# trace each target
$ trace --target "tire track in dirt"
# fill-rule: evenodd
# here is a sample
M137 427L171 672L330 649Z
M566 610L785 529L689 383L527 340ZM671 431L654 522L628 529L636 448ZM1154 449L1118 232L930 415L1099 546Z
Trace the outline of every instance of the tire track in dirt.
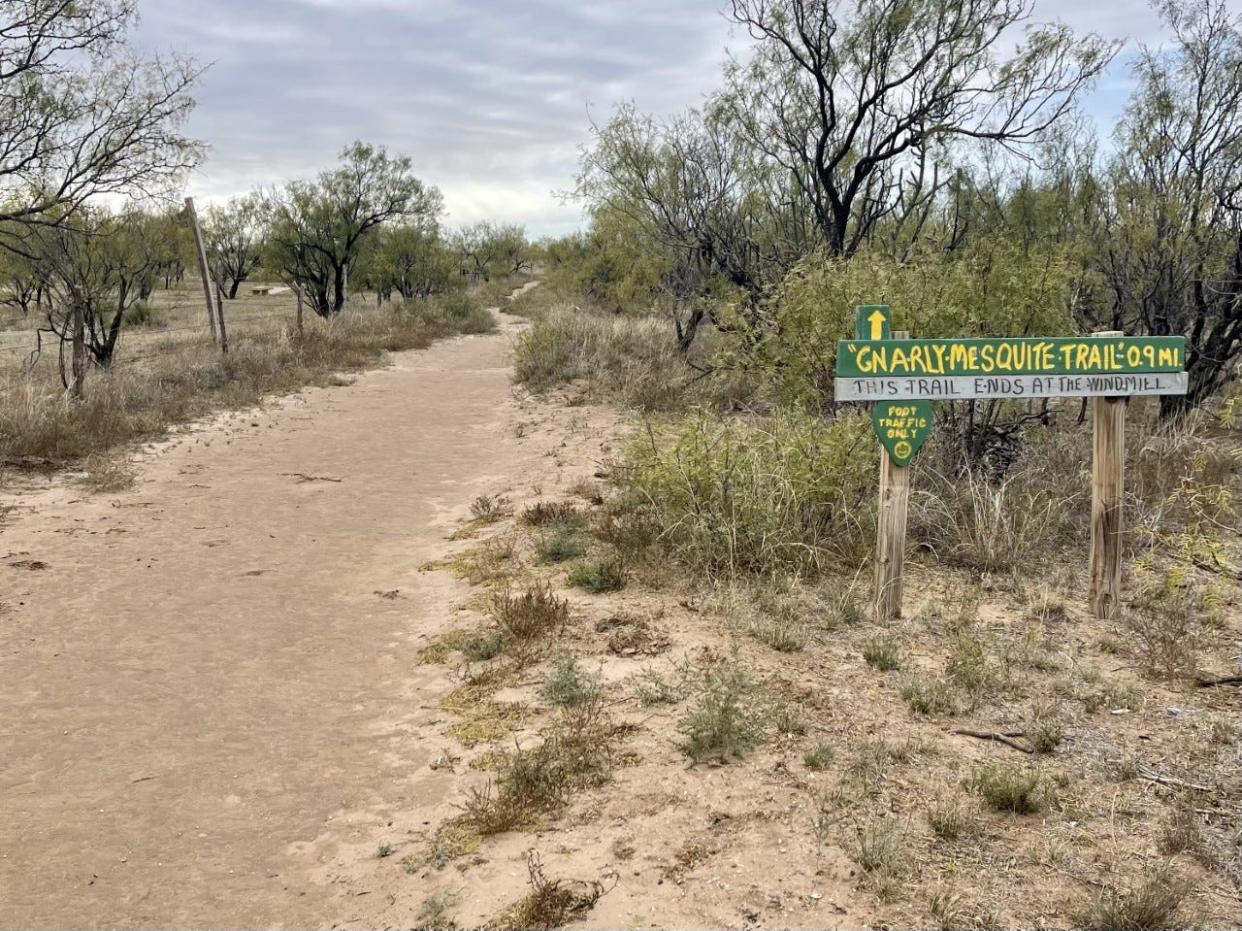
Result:
M339 907L329 885L310 880L339 844L370 835L342 813L440 805L453 780L427 766L438 747L412 738L431 711L419 691L443 686L416 665L422 630L441 627L464 586L444 573L421 573L418 568L438 554L475 496L546 462L535 447L517 442L509 359L515 323L492 335L462 338L394 357L392 367L363 374L348 388L321 389L188 432L142 465L139 486L129 493L80 499L63 486L25 499L0 533L0 600L10 605L0 618L0 922L8 926L318 926ZM17 563L45 562L42 572L22 571Z

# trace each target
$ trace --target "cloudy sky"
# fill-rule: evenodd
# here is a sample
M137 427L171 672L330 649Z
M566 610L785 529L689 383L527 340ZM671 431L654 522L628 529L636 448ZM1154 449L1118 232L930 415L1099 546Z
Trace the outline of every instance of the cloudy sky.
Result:
M145 48L183 51L210 67L202 79L190 132L210 145L209 160L192 181L191 193L210 200L319 171L332 163L336 152L356 138L389 146L414 158L418 174L444 191L451 225L486 219L524 223L533 235L560 234L581 224L581 209L556 197L573 183L578 148L587 138L590 118L604 119L616 103L633 99L645 111L668 114L697 103L717 85L728 46L740 41L720 12L722 0L186 0L141 0L142 21L136 41ZM1137 42L1159 42L1161 26L1145 0L1036 0L1036 20L1061 19L1077 29ZM1130 86L1123 56L1101 82L1085 108L1105 133L1123 105Z

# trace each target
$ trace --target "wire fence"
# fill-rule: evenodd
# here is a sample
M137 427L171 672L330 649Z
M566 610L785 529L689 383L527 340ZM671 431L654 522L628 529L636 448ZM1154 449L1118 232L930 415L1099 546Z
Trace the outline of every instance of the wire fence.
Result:
M69 365L71 344L46 327L0 330L0 380L0 399L24 387L29 380L45 383L47 379L59 379L62 355L65 367ZM184 352L188 347L200 343L207 347L212 346L212 332L206 320L194 323L129 324L123 326L108 367L112 369L124 369L141 365ZM296 311L290 307L246 308L232 316L226 303L225 316L230 346L236 346L250 340L274 339L296 326Z

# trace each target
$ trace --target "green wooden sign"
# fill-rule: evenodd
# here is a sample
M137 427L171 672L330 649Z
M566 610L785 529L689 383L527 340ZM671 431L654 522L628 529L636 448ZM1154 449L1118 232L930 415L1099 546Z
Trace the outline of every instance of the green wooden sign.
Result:
M1099 337L899 340L844 340L837 344L836 400L880 400L1002 398L1184 394L1187 388L1185 339L1181 337Z
M886 305L865 305L857 307L856 332L856 339L861 340L889 340L891 336L891 309Z
M917 453L931 432L933 419L932 404L926 400L916 401L883 401L876 404L873 413L873 429L895 464L899 466L907 466Z
M839 342L837 377L940 377L1002 375L1088 375L1181 372L1185 366L1185 339L1181 337L1120 337L965 339L889 340L880 344L859 340Z

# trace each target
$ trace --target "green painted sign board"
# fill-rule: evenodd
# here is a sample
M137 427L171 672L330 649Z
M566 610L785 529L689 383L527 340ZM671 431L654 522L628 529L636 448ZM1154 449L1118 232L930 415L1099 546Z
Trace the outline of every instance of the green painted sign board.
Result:
M838 343L835 399L841 401L1013 399L1024 400L1035 398L1186 394L1188 383L1184 337L1089 337L896 340L844 340Z
M909 464L930 434L933 422L933 414L931 402L924 400L912 401L885 401L877 403L873 411L873 429L895 464L903 467Z
M891 336L891 309L886 305L862 305L857 308L856 329L856 339L861 340L889 340Z
M1181 337L1122 337L885 340L877 344L868 340L848 340L838 343L837 377L941 377L1007 375L1015 376L1136 374L1181 372L1185 366L1185 339Z

